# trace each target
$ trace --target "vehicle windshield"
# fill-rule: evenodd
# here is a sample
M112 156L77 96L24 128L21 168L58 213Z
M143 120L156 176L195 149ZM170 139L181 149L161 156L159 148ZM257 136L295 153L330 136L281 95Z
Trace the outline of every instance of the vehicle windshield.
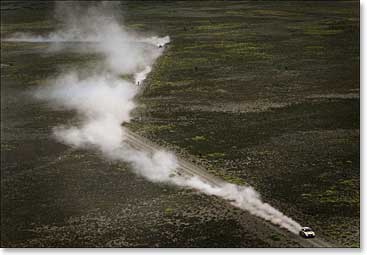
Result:
M307 232L311 232L313 230L310 228L304 228L303 231Z

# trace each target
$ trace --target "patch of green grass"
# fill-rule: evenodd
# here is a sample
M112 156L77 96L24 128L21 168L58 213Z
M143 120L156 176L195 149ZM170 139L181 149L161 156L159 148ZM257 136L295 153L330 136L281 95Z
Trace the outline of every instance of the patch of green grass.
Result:
M238 185L243 186L241 185L246 185L246 182L242 179L237 177L225 175L221 177L223 178L223 179L228 182Z
M317 201L322 204L333 204L337 205L340 204L359 205L358 183L356 183L356 180L350 179L348 180L343 180L338 183L338 185L333 185L324 190L320 191L314 190L308 193L304 193L301 195L304 200L309 201Z
M312 194L308 193L303 193L300 195L304 198L309 199L312 197Z
M141 131L139 132L147 133L164 132L173 132L175 125L173 124L162 124L164 125L151 124L145 123L144 125L140 125L139 130Z
M167 214L172 214L173 210L172 208L168 207L164 209L164 212Z
M297 13L287 11L277 10L264 9L262 10L254 10L253 13L257 15L270 16L280 16L287 17L297 15Z
M192 140L197 142L200 141L204 141L208 140L204 137L206 136L196 136L191 138Z
M1 150L4 151L10 151L15 148L15 147L16 146L12 145L1 143Z
M53 23L50 21L44 20L42 21L38 21L26 23L17 23L2 25L1 27L1 31L4 32L8 32L23 31L39 29L52 29L53 27Z
M282 239L278 236L280 235L274 234L273 233L270 237L272 240L277 241L281 240Z

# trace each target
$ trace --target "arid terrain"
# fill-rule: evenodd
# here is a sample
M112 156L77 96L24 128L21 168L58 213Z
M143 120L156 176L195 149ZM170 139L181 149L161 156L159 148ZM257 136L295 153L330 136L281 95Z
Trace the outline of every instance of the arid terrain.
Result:
M134 118L126 127L155 144L175 152L180 157L206 170L212 175L231 183L255 187L265 201L302 224L313 228L320 239L334 247L360 247L360 178L359 23L359 3L338 1L147 1L127 1L121 3L121 22L134 31L162 36L169 35L171 40L149 74L138 97L139 106L133 113ZM52 15L53 4L45 2L1 2L1 247L313 247L319 244L311 243L233 206L219 198L202 194L194 189L185 189L162 183L153 183L133 173L127 164L111 162L92 151L71 148L56 141L51 135L53 127L72 121L76 114L72 111L55 109L31 96L32 89L43 85L62 71L94 64L100 56L82 54L70 46L63 51L53 51L47 43L13 42L3 40L17 32L28 32L42 35L53 31L58 24Z

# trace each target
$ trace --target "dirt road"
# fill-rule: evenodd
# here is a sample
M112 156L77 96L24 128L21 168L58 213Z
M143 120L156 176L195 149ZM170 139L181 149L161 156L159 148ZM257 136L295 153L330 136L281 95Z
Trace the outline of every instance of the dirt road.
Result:
M177 158L178 165L177 174L191 176L198 176L207 183L214 186L218 187L222 186L225 182L221 179L215 176L208 173L205 169L190 162L181 158ZM289 232L274 225L264 220L261 221L279 234L284 235L300 244L303 247L311 248L312 247L333 247L333 245L319 238L309 239L305 239L299 236ZM150 153L152 153L157 150L162 149L157 145L145 138L125 128L127 138L126 142L131 146L136 149Z

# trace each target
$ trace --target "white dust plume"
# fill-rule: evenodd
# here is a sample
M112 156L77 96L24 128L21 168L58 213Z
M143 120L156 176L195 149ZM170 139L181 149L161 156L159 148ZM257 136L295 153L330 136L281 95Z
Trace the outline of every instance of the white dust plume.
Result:
M145 69L140 72L136 73L134 76L135 84L140 85L141 85L144 80L145 80L147 76L151 71L151 67L149 66L148 65Z
M130 163L134 172L154 182L166 182L184 187L193 188L207 194L214 195L230 201L231 204L295 233L302 227L296 222L261 200L259 194L252 188L248 186L240 186L224 182L219 185L215 185L197 176L181 175L176 174L180 169L180 161L170 152L155 149L151 151L136 148L129 143L128 131L121 125L131 120L131 112L136 106L134 99L140 89L136 84L141 84L150 72L155 61L163 52L165 44L169 43L169 37L151 37L145 38L128 32L105 7L106 2L84 9L82 13L74 12L68 14L68 20L63 29L44 37L33 36L34 42L44 40L55 43L61 40L86 42L95 41L91 49L103 56L100 64L101 68L90 70L87 78L82 77L77 70L73 72L61 75L48 86L38 89L35 93L36 97L42 100L47 100L52 105L77 112L78 123L74 125L62 125L54 128L54 136L61 142L77 148L92 149L100 151L102 155L111 160L122 161ZM134 76L133 81L120 77L125 74ZM19 40L25 40L25 37L18 37Z

